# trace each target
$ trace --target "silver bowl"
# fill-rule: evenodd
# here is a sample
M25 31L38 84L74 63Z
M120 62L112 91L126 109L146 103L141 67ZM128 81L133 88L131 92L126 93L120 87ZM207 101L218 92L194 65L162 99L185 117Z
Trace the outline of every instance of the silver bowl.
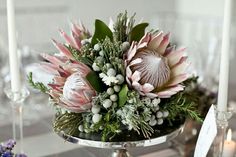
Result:
M88 134L82 138L69 135L62 131L57 134L64 139L69 142L83 146L93 147L100 148L112 149L114 150L110 157L131 157L131 156L127 150L129 148L140 147L144 147L156 145L164 143L168 141L169 141L177 136L183 131L184 125L181 125L180 127L176 129L171 132L164 135L159 136L154 138L141 140L133 141L127 141L109 142L105 142L98 140L92 140L91 138L95 139L99 139L102 137L98 135L91 135L91 136Z

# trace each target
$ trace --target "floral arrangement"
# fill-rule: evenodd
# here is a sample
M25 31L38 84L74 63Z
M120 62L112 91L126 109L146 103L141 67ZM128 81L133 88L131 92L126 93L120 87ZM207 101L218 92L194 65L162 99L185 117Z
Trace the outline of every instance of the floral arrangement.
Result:
M81 134L100 134L103 141L108 141L115 140L118 136L120 140L129 140L129 137L133 134L141 138L149 138L160 135L167 132L168 128L172 128L177 127L183 123L186 117L190 117L199 121L201 121L200 115L197 111L197 101L192 95L192 86L195 82L195 78L190 78L191 74L186 71L189 64L184 48L178 49L170 43L170 33L165 34L162 30L155 30L145 31L149 23L141 23L135 24L134 16L128 17L126 12L118 15L115 22L111 21L108 27L102 20L95 20L95 30L92 35L82 24L72 24L71 36L67 35L64 31L60 30L61 36L65 39L66 43L62 44L53 39L54 46L61 52L50 55L48 54L41 54L45 61L41 63L41 67L54 76L53 80L49 80L50 83L46 85L41 82L34 82L31 72L28 77L29 82L33 87L42 91L50 96L50 102L56 107L57 111L54 124L54 130L58 132L63 131L70 135L77 136Z
M14 154L12 151L14 147L16 144L16 142L15 141L10 139L11 140L5 141L7 142L0 143L0 157L28 157L24 154Z

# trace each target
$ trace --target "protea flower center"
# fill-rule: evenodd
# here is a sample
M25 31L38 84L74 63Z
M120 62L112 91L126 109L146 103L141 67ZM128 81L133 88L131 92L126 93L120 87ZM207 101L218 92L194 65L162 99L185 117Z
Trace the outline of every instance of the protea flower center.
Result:
M171 72L170 68L168 64L168 60L164 57L150 50L144 50L139 52L138 52L134 59L141 58L142 60L142 62L131 66L131 70L134 71L139 71L141 74L141 78L139 82L142 84L146 83L150 83L151 84L156 88L162 87L163 85L169 81Z

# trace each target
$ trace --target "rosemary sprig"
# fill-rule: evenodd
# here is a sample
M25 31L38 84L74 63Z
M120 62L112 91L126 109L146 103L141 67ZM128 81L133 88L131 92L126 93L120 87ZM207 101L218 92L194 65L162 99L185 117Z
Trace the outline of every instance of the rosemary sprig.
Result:
M27 77L29 83L33 88L38 90L44 93L47 93L49 90L43 83L39 82L34 82L33 79L33 75L31 71Z

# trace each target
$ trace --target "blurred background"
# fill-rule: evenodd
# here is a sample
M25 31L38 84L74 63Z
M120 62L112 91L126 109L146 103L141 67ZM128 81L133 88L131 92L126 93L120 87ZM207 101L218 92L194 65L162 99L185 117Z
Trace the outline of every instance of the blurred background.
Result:
M130 16L135 12L137 21L142 20L150 23L150 28L158 28L167 32L171 32L171 40L179 47L186 47L192 64L192 70L200 77L199 81L205 86L213 91L217 91L218 86L219 64L219 57L221 49L221 43L223 16L223 12L224 0L155 0L101 0L97 1L93 0L87 0L85 1L79 0L15 0L16 4L15 13L16 11L16 22L18 50L21 55L23 73L31 68L32 63L37 62L39 53L46 52L57 52L51 41L51 37L60 41L60 37L58 31L59 27L69 33L70 21L77 21L81 20L90 31L93 32L93 21L98 18L108 22L110 17L115 18L117 14L126 10ZM36 131L40 134L47 133L47 130L52 128L49 123L44 123L50 121L52 112L44 107L48 100L35 91L32 91L30 96L26 103L30 107L26 108L26 112L31 113L26 115L26 125L30 126L30 130L25 129L27 136L34 135ZM0 93L0 106L5 106L7 106L6 98L3 93L3 88L10 78L8 72L8 42L7 33L6 0L0 0ZM236 65L236 31L236 10L232 9L231 45L230 52L229 101L236 101L236 75L235 71ZM1 117L5 119L6 115L10 111L1 107L0 112L0 140L9 138L11 133L1 131L1 125L10 129L11 125L5 125L6 121L1 120ZM35 124L34 122L44 117L45 121ZM236 3L234 0L232 8L236 8ZM32 124L40 128L38 131ZM69 145L68 150L73 148ZM42 138L48 138L47 136Z
M61 39L57 30L61 28L69 32L69 25L70 21L77 21L81 20L90 31L93 31L93 25L94 19L99 18L108 22L110 17L115 18L118 13L127 10L130 15L136 12L137 21L144 19L148 22L150 22L151 28L159 28L167 32L171 32L172 36L172 41L179 46L186 46L192 60L192 64L205 84L214 84L214 89L218 81L219 55L221 44L222 23L224 0L207 0L209 1L200 0L196 1L192 0L150 0L147 2L143 0L132 0L128 1L122 0L117 1L103 0L98 1L88 0L84 1L78 0L53 0L49 1L43 0L22 0L16 2L16 25L19 48L23 51L23 57L30 55L35 55L42 52L54 52L55 50L50 40L52 38ZM6 61L8 45L7 47L7 36L6 0L0 0L0 45L1 65ZM231 58L230 81L230 99L234 99L236 96L233 91L236 87L236 73L233 72L233 67L236 67L236 50L235 46L236 34L235 19L236 11L232 9L234 11L232 16L231 41Z

